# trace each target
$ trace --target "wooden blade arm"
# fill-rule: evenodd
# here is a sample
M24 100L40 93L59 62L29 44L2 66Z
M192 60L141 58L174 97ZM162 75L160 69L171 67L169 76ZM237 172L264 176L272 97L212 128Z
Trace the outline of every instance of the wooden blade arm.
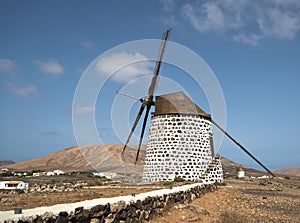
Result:
M215 122L212 120L211 120L214 125L218 128L230 139L237 145L248 155L254 160L270 174L274 177L276 177L270 170L255 157L242 145L238 142L228 133Z
M135 121L132 128L127 140L124 146L121 154L123 154L127 146L134 131L137 125L144 110L145 106L145 105L146 104L142 103L139 111Z
M151 105L147 105L147 109L145 115L142 127L142 129L139 142L137 154L135 162L135 164L137 163L139 155L142 142L145 130L145 129L147 122L147 121L151 107Z
M162 61L163 56L165 51L166 46L170 33L171 29L168 29L163 35L163 41L161 45L155 68L153 77L151 83L151 84L148 91L148 96L153 96L154 92L156 86L159 73Z

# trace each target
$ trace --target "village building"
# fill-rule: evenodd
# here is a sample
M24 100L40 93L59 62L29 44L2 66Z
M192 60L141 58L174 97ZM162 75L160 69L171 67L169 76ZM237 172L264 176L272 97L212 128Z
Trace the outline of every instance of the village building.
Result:
M237 178L245 178L245 172L240 166L237 171Z
M0 184L0 189L24 189L28 188L29 184L22 181L1 181Z
M116 178L117 174L116 173L104 172L93 172L93 175L96 176L101 177L105 177L107 179L111 179Z
M63 175L65 174L65 172L61 170L52 170L54 171L49 171L45 174L48 176Z

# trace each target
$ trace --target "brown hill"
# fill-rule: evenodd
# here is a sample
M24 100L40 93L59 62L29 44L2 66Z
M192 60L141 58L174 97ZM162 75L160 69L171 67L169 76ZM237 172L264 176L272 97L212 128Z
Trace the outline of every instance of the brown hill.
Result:
M241 164L235 162L224 157L221 157L222 161L223 168L224 174L224 175L235 176L239 167L241 167L245 172L246 176L258 176L267 175L267 173L262 171L251 168Z
M134 164L136 154L136 150L132 148L128 148L122 156L121 153L123 146L121 145L89 145L85 146L80 146L72 147L53 153L41 158L36 159L4 166L10 168L17 170L31 171L34 170L41 170L46 171L55 169L59 169L67 172L88 171L96 170L101 171L110 171L120 173L137 173L142 171L141 165L143 165L142 161L145 155L145 151L143 149L140 153L140 157L138 162L136 166Z
M272 171L276 174L278 174L288 176L293 176L300 177L300 167L292 167L288 168L284 168Z
M123 155L121 155L123 145L89 145L85 146L80 146L72 147L53 153L41 158L4 166L17 170L22 170L26 171L39 170L47 171L57 169L67 172L90 171L94 170L120 173L137 174L141 174L145 155L145 149L141 150L138 163L134 165L136 153L136 149L128 147ZM224 172L230 175L235 175L236 171L240 164L234 162L223 157L222 156L222 161ZM246 175L259 176L263 175L266 173L244 166L241 167L246 171Z
M0 160L0 166L12 164L16 163L10 160Z

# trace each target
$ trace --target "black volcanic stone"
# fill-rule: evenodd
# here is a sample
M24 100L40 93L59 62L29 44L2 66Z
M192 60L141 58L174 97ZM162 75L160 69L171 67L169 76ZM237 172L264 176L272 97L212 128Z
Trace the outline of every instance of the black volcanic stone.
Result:
M83 211L84 207L79 207L75 208L75 215L76 215Z
M65 211L63 211L59 213L59 216L66 217L68 216L68 213Z
M137 200L136 205L137 209L142 209L142 205L143 205L141 200Z
M68 218L67 217L59 216L58 216L55 222L56 223L68 223Z
M89 222L89 210L85 209L83 209L80 213L76 214L75 221L79 223L80 222L82 223Z

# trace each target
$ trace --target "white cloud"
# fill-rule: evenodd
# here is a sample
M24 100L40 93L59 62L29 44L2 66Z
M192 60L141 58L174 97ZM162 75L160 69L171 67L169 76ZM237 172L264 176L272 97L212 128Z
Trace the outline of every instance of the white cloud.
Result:
M9 91L20 97L27 99L33 99L37 97L39 93L37 88L33 85L22 86L18 86L15 84L11 82L7 82L6 84L5 82L5 88Z
M147 75L152 74L152 67L153 63L149 61L147 57L138 53L131 54L124 52L122 53L115 53L110 55L106 57L101 58L97 63L95 68L97 72L102 75L105 75L106 77L111 76L114 81L121 82L127 82L136 78L142 75Z
M280 39L293 40L300 30L300 2L297 0L262 0L258 1L236 0L218 0L211 1L205 0L183 5L181 12L183 16L191 25L194 28L200 32L214 32L225 36L236 41L254 46L258 45L261 40L269 38L275 38Z
M61 76L64 72L64 67L58 63L58 62L53 59L48 59L50 60L43 60L45 61L39 60L35 60L32 62L38 66L41 72L51 75L55 77Z
M183 13L189 20L192 26L199 31L202 32L206 31L223 29L225 24L224 23L224 17L222 11L216 5L210 4L204 4L201 8L200 14L197 13L197 9L196 11L193 6L189 4L188 4L183 7Z
M91 107L87 106L81 106L83 107L78 107L73 109L73 113L77 115L82 115L91 113L95 111L95 108L90 106Z
M3 58L5 59L0 59L0 73L4 73L10 75L11 77L15 77L16 75L16 70L17 66L16 62L9 59Z
M247 35L243 33L236 35L233 36L233 40L237 42L239 42L251 45L252 46L257 46L259 42L262 38L262 36L255 34L249 34Z
M188 20L194 28L201 32L214 31L221 32L228 29L235 29L241 27L243 24L241 18L240 7L245 5L243 1L233 3L232 1L207 1L198 7L190 4L187 4L182 7L182 13Z
M161 1L163 4L163 10L167 12L172 12L174 10L175 4L174 0L161 0Z
M263 34L267 36L272 36L281 39L289 39L291 40L295 38L296 34L300 29L300 15L294 13L288 12L282 9L276 8L275 8L268 10L266 13L261 15L258 19L258 21L259 27Z

